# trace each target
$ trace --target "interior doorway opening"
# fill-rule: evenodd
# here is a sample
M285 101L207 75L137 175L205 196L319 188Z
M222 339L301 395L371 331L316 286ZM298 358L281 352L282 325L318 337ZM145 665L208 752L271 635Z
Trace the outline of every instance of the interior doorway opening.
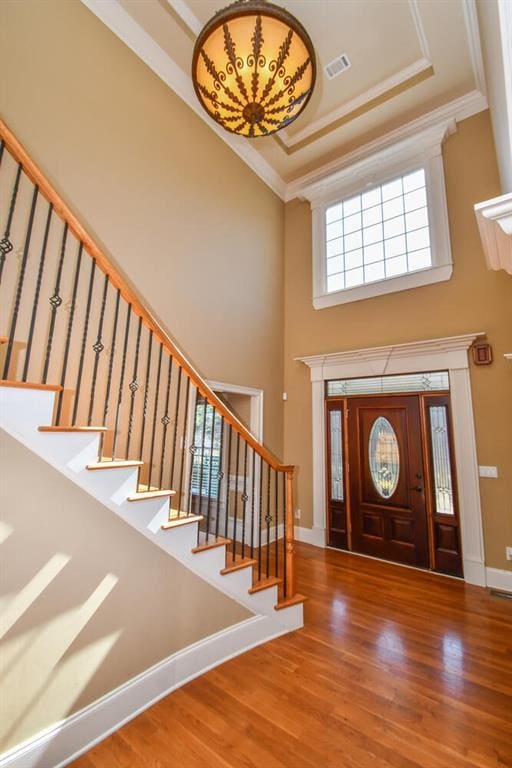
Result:
M325 381L326 447L327 545L455 576L463 576L461 541L450 399L450 384L447 370L409 374Z

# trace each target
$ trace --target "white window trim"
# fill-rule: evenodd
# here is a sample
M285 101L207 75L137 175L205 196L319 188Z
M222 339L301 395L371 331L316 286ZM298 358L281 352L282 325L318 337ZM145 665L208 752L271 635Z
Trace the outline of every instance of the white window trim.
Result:
M303 196L310 201L312 212L313 288L313 305L315 310L451 279L453 270L442 153L442 144L446 136L456 131L455 121L451 121L430 128L406 139L388 146L307 187L303 192ZM432 258L432 266L425 269L343 290L328 293L326 285L325 230L325 214L328 207L351 195L415 170L421 167L425 169Z
M427 370L448 370L450 378L450 393L454 440L464 576L466 582L481 586L490 585L490 576L486 573L484 551L478 465L468 358L468 347L484 333L473 333L465 335L329 354L295 358L310 368L312 388L313 495L313 528L308 540L318 546L326 546L325 467L325 381L331 379L420 372Z

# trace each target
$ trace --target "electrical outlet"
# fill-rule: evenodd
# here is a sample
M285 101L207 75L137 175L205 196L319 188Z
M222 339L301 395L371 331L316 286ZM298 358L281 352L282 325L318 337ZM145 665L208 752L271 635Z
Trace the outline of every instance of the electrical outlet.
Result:
M300 520L301 518L301 509L296 509L295 512L295 519Z
M506 554L506 558L508 561L512 561L512 546L507 546L505 549Z

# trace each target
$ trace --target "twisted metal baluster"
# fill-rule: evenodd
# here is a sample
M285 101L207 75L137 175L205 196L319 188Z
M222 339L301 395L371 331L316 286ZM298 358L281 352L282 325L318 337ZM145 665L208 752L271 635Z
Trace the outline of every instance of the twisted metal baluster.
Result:
M163 344L160 343L159 355L157 367L156 388L154 408L153 412L152 431L150 447L149 469L148 482L148 490L151 486L151 479L152 475L156 429L156 421L158 408L161 370L163 348Z
M102 426L106 426L109 409L110 399L110 394L113 370L113 364L115 353L117 332L119 309L121 292L118 287L116 298L113 327L111 339L108 371L103 412ZM105 434L101 432L98 456L98 462L102 458Z
M95 276L96 263L95 259L92 259L87 299L82 336L82 340L79 363L76 382L72 419L72 425L75 426L77 417L81 386L85 353L87 340L89 323L93 289Z
M246 507L248 499L247 490L247 471L248 449L248 444L244 439L244 472L243 476L244 478L243 482L242 503L242 556L243 559L245 555L245 543L246 521Z
M139 448L139 456L142 461L145 434L145 430L147 411L149 389L149 385L151 369L152 348L153 340L153 333L151 329L149 329L148 344L148 352L146 368L144 397L143 402L143 408L141 430L141 436ZM148 491L150 490L148 482Z
M234 562L236 555L236 545L237 523L238 499L238 490L239 468L239 457L240 439L240 435L237 431L236 448L235 479L234 509L233 541L232 558Z
M251 490L251 534L250 553L250 557L253 558L254 554L254 527L255 505L255 484L256 462L256 451L252 448L252 467Z
M98 325L97 337L95 342L92 347L95 354L91 389L87 423L89 427L92 422L92 418L96 386L97 373L99 364L99 357L104 348L102 341L102 336L106 304L109 281L108 275L105 275L100 314Z
M228 436L227 459L226 488L225 520L224 538L228 537L229 492L230 491L229 484L230 479L231 459L232 426L228 423Z
M278 531L278 517L279 519L278 510L278 474L277 470L274 470L275 486L275 523L274 527L275 533L275 576L278 577L278 556L279 552Z
M7 221L3 236L0 242L0 284L2 277L3 269L7 254L9 254L13 249L13 245L10 239L10 231L14 214L22 168L21 162L18 166L12 193Z
M31 353L32 345L39 300L41 286L46 257L46 253L53 210L53 204L50 203L49 205L43 240L40 257L39 267L37 276L35 293L30 323L22 378L22 382L27 380L29 364Z
M263 494L263 459L260 455L259 489L258 529L258 580L261 580L262 566L262 526L263 500L262 496Z
M126 318L121 368L119 381L119 385L115 419L112 450L112 461L115 461L115 456L118 433L119 419L123 396L123 389L126 361L126 357L132 309L131 304L128 304Z
M185 395L185 403L184 422L182 440L180 475L179 491L178 496L178 518L181 514L182 499L183 479L185 460L185 455L187 435L187 426L190 386L190 378L187 374L187 381Z
M163 473L166 449L166 438L168 426L171 420L169 416L169 407L170 393L172 374L172 364L173 360L172 356L169 356L168 371L166 395L166 402L164 415L160 420L163 426L162 445L159 480L159 488L162 489L163 477ZM169 489L173 490L171 484L172 477L169 480Z
M77 291L78 288L81 265L83 244L80 241L78 249L73 285L71 304L70 308L62 368L61 370L60 385L62 388L58 395L55 423L59 426L60 422L64 391L71 337L75 311Z
M270 566L270 525L272 518L270 511L271 485L271 468L269 464L267 464L267 505L266 503L267 512L265 517L266 527L266 577L269 578Z
M174 489L174 473L175 467L176 447L178 426L179 414L180 398L181 392L182 370L181 365L179 368L178 375L175 411L172 450L172 456L170 466L170 484L172 489ZM178 507L182 500L177 499Z
M212 421L211 430L210 449L208 475L208 493L207 512L206 535L206 544L208 542L210 531L211 501L212 503L212 473L213 459L215 435L216 421L217 414L214 406L211 406L212 410Z
M128 384L131 394L129 416L127 440L125 454L126 452L126 458L129 459L131 438L133 427L133 418L135 399L135 395L139 388L139 384L137 380L138 364L140 348L140 342L142 326L142 317L139 317L139 321L138 325L136 343L134 362L134 366L132 376L132 380L129 385Z
M68 232L68 224L65 222L61 245L55 285L53 294L49 301L52 308L49 328L47 340L47 344L44 368L43 373L43 383L47 383L47 377L49 366L56 320L56 314L58 309L62 303L62 299L60 295L60 286Z
M21 266L16 290L15 299L9 333L9 337L4 365L3 374L2 378L7 379L17 323L23 288L32 232L34 218L39 189L36 184L33 193L23 252Z
M215 537L219 538L220 511L221 488L224 475L222 467L223 467L224 428L225 424L223 415L220 416L220 440L219 463L217 482L216 516L215 533Z
M207 410L207 401L204 397L203 418L202 432L201 443L201 462L200 466L199 489L199 508L197 514L202 515L202 492L203 476L204 454L204 448L206 428ZM195 428L194 433L195 435Z

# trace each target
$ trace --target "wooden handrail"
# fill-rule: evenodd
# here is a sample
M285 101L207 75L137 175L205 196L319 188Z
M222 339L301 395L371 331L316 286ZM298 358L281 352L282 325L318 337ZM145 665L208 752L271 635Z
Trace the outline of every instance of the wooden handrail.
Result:
M264 446L252 434L237 418L216 395L185 356L175 345L141 300L135 291L90 234L86 231L77 218L7 126L0 118L0 138L15 160L21 164L25 173L39 189L40 193L52 204L54 210L67 225L76 238L83 243L85 249L95 261L100 270L107 275L110 281L119 291L124 300L130 304L133 310L141 319L190 379L204 398L223 416L226 421L274 470L293 473L294 465L284 465Z

